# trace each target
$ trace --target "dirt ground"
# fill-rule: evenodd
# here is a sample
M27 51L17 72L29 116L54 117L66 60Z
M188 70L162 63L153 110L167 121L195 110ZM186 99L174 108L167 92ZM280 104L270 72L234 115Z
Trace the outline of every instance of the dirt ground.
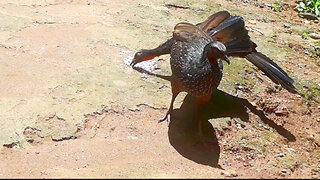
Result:
M320 178L320 40L311 39L310 33L320 33L319 23L300 18L294 10L295 2L270 0L262 1L218 0L214 1L200 0L171 0L165 1L125 0L1 0L0 6L0 178L166 178ZM182 93L176 101L171 123L157 123L165 114L171 97L169 81L133 70L129 65L135 52L143 48L153 48L171 36L174 25L179 22L199 23L218 10L229 10L231 14L243 16L252 39L258 46L258 50L269 56L287 72L295 81L299 94L292 94L275 84L245 60L234 58L229 66L225 63L223 79L217 91L212 94L212 99L204 108L204 117L209 120L204 122L203 130L205 137L199 138L196 124L197 119L193 97ZM156 74L170 75L168 56L164 56L142 64L141 68ZM271 9L273 3L278 3L280 8L276 10Z

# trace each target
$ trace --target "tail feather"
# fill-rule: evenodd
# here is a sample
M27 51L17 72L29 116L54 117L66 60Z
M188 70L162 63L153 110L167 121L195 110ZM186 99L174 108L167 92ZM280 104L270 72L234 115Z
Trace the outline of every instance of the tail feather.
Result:
M293 93L297 93L297 91L293 84L294 82L294 80L289 77L287 73L283 71L280 67L269 58L261 53L259 52L252 52L246 56L246 59L250 61L252 63L267 75L274 83L279 84L290 92Z

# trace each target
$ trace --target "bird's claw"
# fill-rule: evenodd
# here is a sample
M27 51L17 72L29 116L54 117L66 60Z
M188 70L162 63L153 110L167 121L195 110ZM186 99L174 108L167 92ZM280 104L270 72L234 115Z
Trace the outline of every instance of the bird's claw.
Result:
M160 123L164 121L167 121L168 126L169 126L171 117L172 116L168 113L169 114L166 114L163 118L158 121L158 123Z

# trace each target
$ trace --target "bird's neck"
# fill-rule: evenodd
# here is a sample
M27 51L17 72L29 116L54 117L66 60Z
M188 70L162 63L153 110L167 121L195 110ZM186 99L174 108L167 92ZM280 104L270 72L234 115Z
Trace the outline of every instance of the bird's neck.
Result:
M217 58L214 57L208 53L204 52L202 58L202 60L206 61L210 61L208 62L212 65L210 66L217 66L218 62L217 64Z

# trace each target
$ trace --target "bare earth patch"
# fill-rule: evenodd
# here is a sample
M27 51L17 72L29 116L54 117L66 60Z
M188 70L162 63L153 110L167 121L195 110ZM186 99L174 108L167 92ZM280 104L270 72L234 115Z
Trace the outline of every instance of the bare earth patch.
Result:
M311 33L320 33L319 23L299 18L293 10L295 3L290 1L282 1L281 12L274 12L270 5L276 1L243 1L237 0L225 1L189 0L150 1L142 0L132 1L120 0L116 1L78 0L71 1L51 0L34 1L36 0L10 1L3 0L0 4L0 178L74 178L78 177L105 178L278 178L320 178L320 64L317 52L320 42L309 37ZM300 95L291 94L273 83L243 59L232 59L230 67L225 63L223 80L217 91L212 94L212 99L205 107L204 138L198 137L196 122L198 118L194 112L195 105L192 96L182 94L177 98L171 124L167 126L166 122L158 124L158 120L165 114L171 96L169 82L163 79L135 71L128 65L137 49L151 48L165 41L171 35L174 24L184 21L196 24L218 10L228 10L233 14L243 16L252 38L258 45L258 50L275 60L295 81ZM168 55L141 65L142 68L157 74L170 75Z

